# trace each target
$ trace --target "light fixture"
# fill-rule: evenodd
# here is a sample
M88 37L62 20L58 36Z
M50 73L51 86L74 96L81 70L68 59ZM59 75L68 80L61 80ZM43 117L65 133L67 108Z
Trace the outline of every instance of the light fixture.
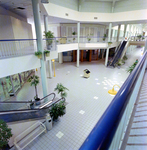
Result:
M41 0L41 4L42 3L48 4L49 2L49 0Z
M26 8L21 7L17 7L17 9L18 9L22 10Z
M116 95L117 93L118 92L114 90L114 87L117 86L120 88L120 86L116 84L115 84L112 89L113 90L109 90L108 93L112 95Z

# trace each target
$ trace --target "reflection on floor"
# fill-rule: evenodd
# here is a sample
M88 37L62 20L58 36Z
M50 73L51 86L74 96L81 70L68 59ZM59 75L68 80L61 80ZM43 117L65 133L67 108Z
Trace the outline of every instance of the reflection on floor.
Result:
M56 76L51 79L48 78L48 89L49 93L53 92L55 87L57 83L61 83L69 89L67 98L66 100L68 103L66 110L66 114L62 117L61 117L59 121L54 123L53 129L45 134L43 134L25 148L25 150L78 150L86 138L108 106L111 102L114 96L108 94L108 90L111 89L114 84L122 85L129 74L126 71L127 68L134 63L136 59L140 59L142 53L141 49L136 49L132 46L127 53L128 59L124 65L120 69L116 68L106 68L104 65L104 60L95 61L89 62L82 62L79 68L75 67L76 63L65 63L61 64L57 63L55 64L56 68ZM29 100L33 98L35 94L34 87L30 87L30 86L27 82L23 88L18 94L16 98L18 100ZM84 69L89 69L91 73L88 79L82 77ZM39 96L42 97L41 83L38 87ZM40 76L39 72L36 73ZM58 93L56 97L59 97ZM14 150L14 148L11 149Z

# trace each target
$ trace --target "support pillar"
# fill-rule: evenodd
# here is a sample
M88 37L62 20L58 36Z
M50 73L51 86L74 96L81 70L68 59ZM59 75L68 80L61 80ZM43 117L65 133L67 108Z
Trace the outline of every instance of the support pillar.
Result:
M112 41L111 40L111 35L112 23L109 23L109 27L108 36L108 42Z
M48 16L46 15L44 15L44 24L45 32L48 32ZM52 63L50 59L48 62L49 76L49 78L52 78Z
M125 39L126 35L127 25L124 25L124 32L123 36Z
M79 50L80 52L79 48L79 44L80 32L80 22L78 22L77 25L77 39L78 43L77 56L77 67L79 67L79 60L80 56L78 55L80 55Z
M117 36L117 42L119 42L120 31L121 25L118 25L118 29Z
M107 48L105 61L105 66L107 66L109 53L109 48Z
M43 43L42 39L41 24L40 13L39 4L39 0L32 0L32 5L34 18L35 26L37 41L37 50L42 52L43 54ZM47 81L46 70L45 61L43 56L41 60L40 59L41 63L41 70L40 68L41 74L42 85L43 93L44 98L48 93Z
M61 52L62 53L58 53L59 59L59 63L62 64L63 62L63 53Z
M132 36L131 27L133 26L129 25L129 32L130 36L129 34L130 38Z
M16 95L13 83L12 76L10 76L11 86L12 84L12 90L15 97L16 97Z

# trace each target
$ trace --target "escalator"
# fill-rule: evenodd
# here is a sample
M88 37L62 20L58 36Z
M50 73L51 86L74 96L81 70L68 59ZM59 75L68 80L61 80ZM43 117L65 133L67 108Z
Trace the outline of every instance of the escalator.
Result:
M64 101L65 99L63 98L59 99L55 97L55 93L52 93L39 100L40 104L38 105L37 106L35 101L35 106L32 110L30 107L30 103L31 105L32 101L6 101L0 102L0 119L4 120L6 122L12 122L25 120L32 119L40 119L45 117L48 112L50 107L54 104L60 101Z
M115 67L115 65L120 58L125 47L127 43L127 41L123 41L117 49L115 54L112 60L110 61L109 62L107 66L111 66Z

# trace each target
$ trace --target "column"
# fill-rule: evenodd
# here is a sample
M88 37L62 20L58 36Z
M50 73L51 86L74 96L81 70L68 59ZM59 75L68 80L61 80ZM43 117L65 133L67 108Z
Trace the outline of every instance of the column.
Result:
M59 61L60 64L63 63L63 53L61 52L62 53L58 53Z
M106 67L107 65L109 53L109 47L108 47L106 52L105 65Z
M15 97L16 97L16 95L13 83L12 76L10 76L10 79L12 87L12 91Z
M39 4L39 0L32 0L32 4L33 12L34 16L35 26L37 41L37 50L43 52L43 43L42 39L41 24L40 13ZM47 82L46 69L44 57L42 57L41 61L40 59L41 63L41 70L40 68L41 74L42 85L43 91L43 96L45 97L48 93Z
M117 36L117 42L119 42L119 38L121 25L118 25L118 29Z
M123 36L125 39L126 35L127 25L125 23L124 28L124 32Z
M111 35L112 23L109 23L109 27L108 36L108 42L112 41L111 40Z
M129 30L130 38L132 35L131 29L132 25L129 25Z
M80 56L79 51L80 51L79 48L79 44L80 32L80 22L78 22L77 25L77 39L78 43L77 56L77 67L79 67L79 59L80 57L79 54Z
M45 32L48 32L48 16L46 15L44 15L44 22ZM52 78L52 63L50 59L48 62L49 76L49 78Z

